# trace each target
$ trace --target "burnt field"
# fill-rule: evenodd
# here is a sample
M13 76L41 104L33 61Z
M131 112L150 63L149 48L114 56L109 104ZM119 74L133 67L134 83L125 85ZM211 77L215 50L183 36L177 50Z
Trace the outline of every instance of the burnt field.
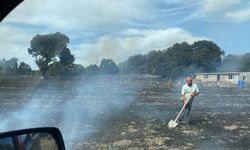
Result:
M190 125L179 124L175 129L168 129L167 125L170 120L175 118L181 108L180 97L180 93L181 85L169 86L168 80L149 76L97 76L95 77L89 77L70 79L61 79L55 78L42 80L31 78L22 78L2 79L0 82L0 115L1 119L0 126L0 132L16 129L45 126L56 126L61 130L68 149L80 150L81 149L129 149L133 150L148 149L250 149L250 89L247 88L241 89L233 87L229 88L209 87L199 87L201 94L195 98L190 116Z

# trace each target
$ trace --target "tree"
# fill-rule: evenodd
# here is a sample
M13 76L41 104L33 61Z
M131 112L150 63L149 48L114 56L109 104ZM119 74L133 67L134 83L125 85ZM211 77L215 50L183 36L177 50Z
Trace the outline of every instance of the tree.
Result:
M176 62L176 65L183 66L187 66L191 65L192 61L193 53L192 46L185 42L184 42L180 44L178 43L174 44L173 46L167 49L166 54L168 57L172 61Z
M48 74L52 76L59 76L63 74L64 70L64 65L62 63L55 61L51 64L50 64L48 68L50 68L48 70Z
M146 57L147 57L147 62L146 60L147 66L146 64L147 69L147 73L157 75L163 75L166 69L165 66L166 68L166 63L164 55L164 52L163 51L159 51L153 50L148 53Z
M79 64L72 64L74 63L67 65L65 65L60 62L55 62L49 65L49 69L48 71L49 75L54 76L73 76L83 74L84 72L85 71L83 66Z
M23 62L20 62L18 69L18 73L21 75L29 75L30 74L32 70L30 66L27 64Z
M1 59L0 62L0 74L3 75L5 74L6 66L5 68L6 59Z
M16 58L12 58L9 60L5 60L5 58L2 62L2 74L7 75L17 75L18 69L18 59Z
M86 75L97 75L99 70L99 68L95 63L94 65L90 65L87 67L86 67L85 71L86 69Z
M240 68L241 71L249 72L250 70L250 53L247 53L242 56L241 64L242 64Z
M129 66L128 65L128 61L124 61L124 62L119 63L117 66L119 70L119 73L124 74L128 74Z
M189 68L193 63L193 53L192 46L185 42L181 42L183 43L177 43L167 49L164 54L165 62L167 62L163 65L165 65L165 70L163 74L160 75L165 76L171 77L170 76L173 78L181 76L185 71L185 75L186 73L187 72L193 73ZM188 71L187 69L188 67Z
M60 51L64 50L69 42L70 42L68 37L65 35L59 32L55 33L53 33L45 35L37 35L31 40L30 44L30 48L28 48L28 53L35 57L35 61L40 70L43 75L47 75L46 74L49 68L49 64L54 61L55 61L55 58Z
M127 64L128 68L127 72L130 73L143 74L147 72L147 57L145 55L137 54L139 55L132 56L128 58L127 62L128 62Z
M59 56L60 62L64 65L69 65L73 63L75 59L74 56L73 56L68 48L66 48L62 49L58 54L58 58Z
M18 58L12 58L8 60L4 59L0 59L0 74L3 75L29 75L32 71L31 67L27 64L24 62L20 62L20 65L18 62Z
M207 41L199 41L195 42L191 45L186 42L177 43L170 47L166 49L156 51L156 50L151 51L146 55L137 55L129 57L125 62L119 64L120 70L122 70L122 73L133 73L146 74L144 73L158 75L166 77L178 78L180 76L188 75L192 74L196 72L210 72L215 71L220 66L221 62L221 57L224 53L216 44L211 41Z
M217 69L221 64L221 56L225 54L224 53L216 44L211 41L210 41L202 40L204 41L199 41L195 42L192 44L193 54L193 64L197 66L199 68L199 72L215 72Z
M49 70L49 66L47 62L41 59L36 59L35 61L37 66L38 66L39 69L43 76L45 76L46 75L48 70Z
M100 67L99 65L99 70L100 74L108 75L111 74L117 74L119 71L118 67L116 65L113 60L109 59L103 59L101 62Z
M85 73L85 69L82 65L78 64L73 64L73 66L71 68L71 74L74 75L79 75Z

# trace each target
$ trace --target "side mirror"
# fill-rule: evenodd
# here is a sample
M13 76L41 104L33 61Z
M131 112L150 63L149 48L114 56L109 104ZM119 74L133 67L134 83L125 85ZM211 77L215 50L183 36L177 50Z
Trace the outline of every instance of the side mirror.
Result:
M0 133L0 150L65 150L65 147L63 139L60 130L56 128L52 127L45 127L43 128L35 128L19 130Z

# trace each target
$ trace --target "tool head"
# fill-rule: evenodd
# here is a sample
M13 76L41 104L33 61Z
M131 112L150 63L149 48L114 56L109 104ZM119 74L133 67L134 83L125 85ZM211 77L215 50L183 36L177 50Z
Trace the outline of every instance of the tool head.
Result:
M175 128L178 124L178 123L172 120L170 120L168 124L168 127L171 128Z

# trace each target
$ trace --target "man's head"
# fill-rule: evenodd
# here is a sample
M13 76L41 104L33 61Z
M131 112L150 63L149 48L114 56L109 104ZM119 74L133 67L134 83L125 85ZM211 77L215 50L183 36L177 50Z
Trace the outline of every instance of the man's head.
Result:
M191 78L190 76L186 78L186 82L190 87L192 84L192 76Z

